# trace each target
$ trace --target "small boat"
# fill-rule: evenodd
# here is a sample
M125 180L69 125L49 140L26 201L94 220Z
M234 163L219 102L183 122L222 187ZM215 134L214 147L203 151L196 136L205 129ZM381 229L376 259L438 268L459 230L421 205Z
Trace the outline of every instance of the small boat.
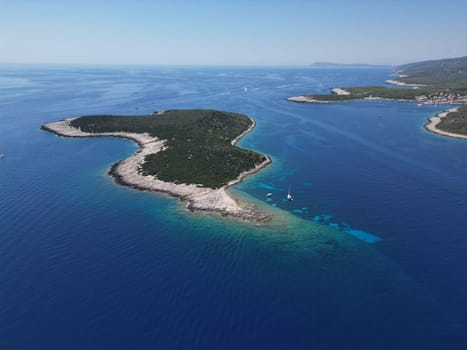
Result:
M4 158L4 154L2 153L0 153L0 159L3 159Z
M271 193L268 193L267 192L266 197L270 197L274 194Z
M291 194L291 187L289 184L289 187L287 195L287 200L289 201L293 201L293 198Z

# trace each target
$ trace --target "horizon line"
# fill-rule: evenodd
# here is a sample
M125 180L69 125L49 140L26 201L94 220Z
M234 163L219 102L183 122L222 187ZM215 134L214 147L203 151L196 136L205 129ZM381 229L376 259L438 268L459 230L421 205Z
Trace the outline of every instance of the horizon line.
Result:
M30 61L13 62L11 61L0 61L0 65L27 65L76 66L153 66L176 67L271 67L294 68L305 68L303 67L320 68L312 65L326 64L340 66L359 66L380 67L382 68L387 67L394 68L398 66L413 63L463 58L467 56L457 56L455 57L433 58L423 59L401 63L378 63L354 62L348 63L344 62L324 61L317 60L309 63L297 64L270 64L266 63L262 64L254 63L234 63L230 64L214 63L207 64L207 63L140 63L92 62L70 62L36 61L38 62Z
M31 65L69 66L150 66L173 67L248 67L266 67L299 68L319 68L312 66L318 64L326 64L340 66L365 66L382 67L395 67L400 64L388 64L354 63L342 63L326 61L320 61L304 64L214 64L216 63L208 64L203 64L195 63L191 64L159 63L110 63L76 62L12 62L6 61L4 62L0 61L0 65Z

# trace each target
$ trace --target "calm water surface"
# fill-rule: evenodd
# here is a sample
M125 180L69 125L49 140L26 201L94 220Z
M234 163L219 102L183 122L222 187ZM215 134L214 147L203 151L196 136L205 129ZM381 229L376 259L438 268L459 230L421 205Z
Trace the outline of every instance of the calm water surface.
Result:
M465 224L467 213L467 142L430 134L423 129L426 118L442 110L444 106L418 106L412 103L366 101L321 105L288 103L287 96L324 92L336 86L380 84L392 73L387 69L333 70L269 68L242 68L23 66L0 66L0 152L6 155L0 162L0 346L18 349L357 349L467 349L467 242ZM269 154L275 163L240 185L233 191L261 205L275 207L284 224L270 230L206 215L186 213L178 201L164 196L131 190L115 185L105 172L111 164L133 153L137 147L129 141L116 139L72 139L56 137L39 129L41 124L67 117L96 113L135 114L175 108L212 108L245 113L257 119L257 129L242 140L241 145ZM284 199L289 184L296 199L291 204ZM270 202L264 197L267 192L274 193Z

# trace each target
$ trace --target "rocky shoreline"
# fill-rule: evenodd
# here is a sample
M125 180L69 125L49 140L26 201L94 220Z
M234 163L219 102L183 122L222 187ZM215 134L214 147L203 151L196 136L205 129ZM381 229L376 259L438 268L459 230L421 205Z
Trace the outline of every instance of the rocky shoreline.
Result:
M330 101L321 101L307 97L308 96L296 96L290 97L286 100L293 102L304 103L330 103Z
M391 79L389 80L385 80L385 83L391 85L401 86L408 87L412 87L414 88L426 86L426 85L410 83L405 83L401 81Z
M289 101L301 103L327 103L340 102L338 101L327 101L314 99L309 97L305 95L300 95L302 96L297 96L289 97L288 100ZM332 93L336 95L350 95L350 92L342 88L335 88L331 90Z
M223 216L238 218L245 221L261 224L271 221L272 217L269 213L265 213L258 209L255 205L243 202L231 196L227 191L229 187L241 182L247 176L257 172L272 162L270 158L266 156L266 160L254 168L242 173L235 179L218 189L212 189L193 184L178 184L161 181L153 176L144 176L139 171L139 167L144 161L146 155L162 151L165 146L165 140L161 140L146 133L142 134L121 132L88 133L73 127L70 123L74 118L71 118L43 125L41 128L60 136L81 138L88 137L117 137L129 139L137 143L140 149L131 156L112 165L108 172L117 184L144 191L161 192L180 199L186 202L186 208L191 211L201 211L217 213ZM252 118L251 126L232 141L232 145L236 144L242 137L253 130L256 124Z
M458 111L458 107L455 108L453 108L449 109L437 114L436 116L428 118L428 123L424 126L426 130L438 134L451 137L463 139L467 139L467 135L458 134L441 130L436 127L440 123L442 118L446 117L449 113Z

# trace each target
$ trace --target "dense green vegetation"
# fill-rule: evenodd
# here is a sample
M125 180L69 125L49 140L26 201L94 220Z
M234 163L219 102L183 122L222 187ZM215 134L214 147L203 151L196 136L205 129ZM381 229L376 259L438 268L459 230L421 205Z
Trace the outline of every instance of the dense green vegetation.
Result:
M457 112L453 112L449 113L446 117L442 118L440 122L436 127L441 130L458 134L467 135L467 106L459 108Z
M467 57L463 57L459 58L445 59L412 63L403 65L396 67L398 74L408 75L397 80L399 80L408 83L443 86L465 86L467 83Z
M427 98L431 96L440 96L454 94L467 95L467 86L463 87L452 87L448 88L434 87L406 88L391 88L379 86L367 86L363 87L359 87L343 88L351 93L348 95L327 94L319 95L306 95L306 97L320 101L344 101L360 99L374 97L398 100L415 100L417 96L427 96Z
M252 121L246 115L210 110L170 110L160 114L137 116L113 116L105 115L80 117L72 121L72 126L88 132L112 132L119 131L141 133L146 132L161 139L167 140L166 145L167 149L156 154L146 156L145 161L140 170L144 175L155 175L160 180L177 183L198 184L212 188L218 188L238 177L241 172L251 169L267 159L264 155L231 145L232 140L250 127Z

